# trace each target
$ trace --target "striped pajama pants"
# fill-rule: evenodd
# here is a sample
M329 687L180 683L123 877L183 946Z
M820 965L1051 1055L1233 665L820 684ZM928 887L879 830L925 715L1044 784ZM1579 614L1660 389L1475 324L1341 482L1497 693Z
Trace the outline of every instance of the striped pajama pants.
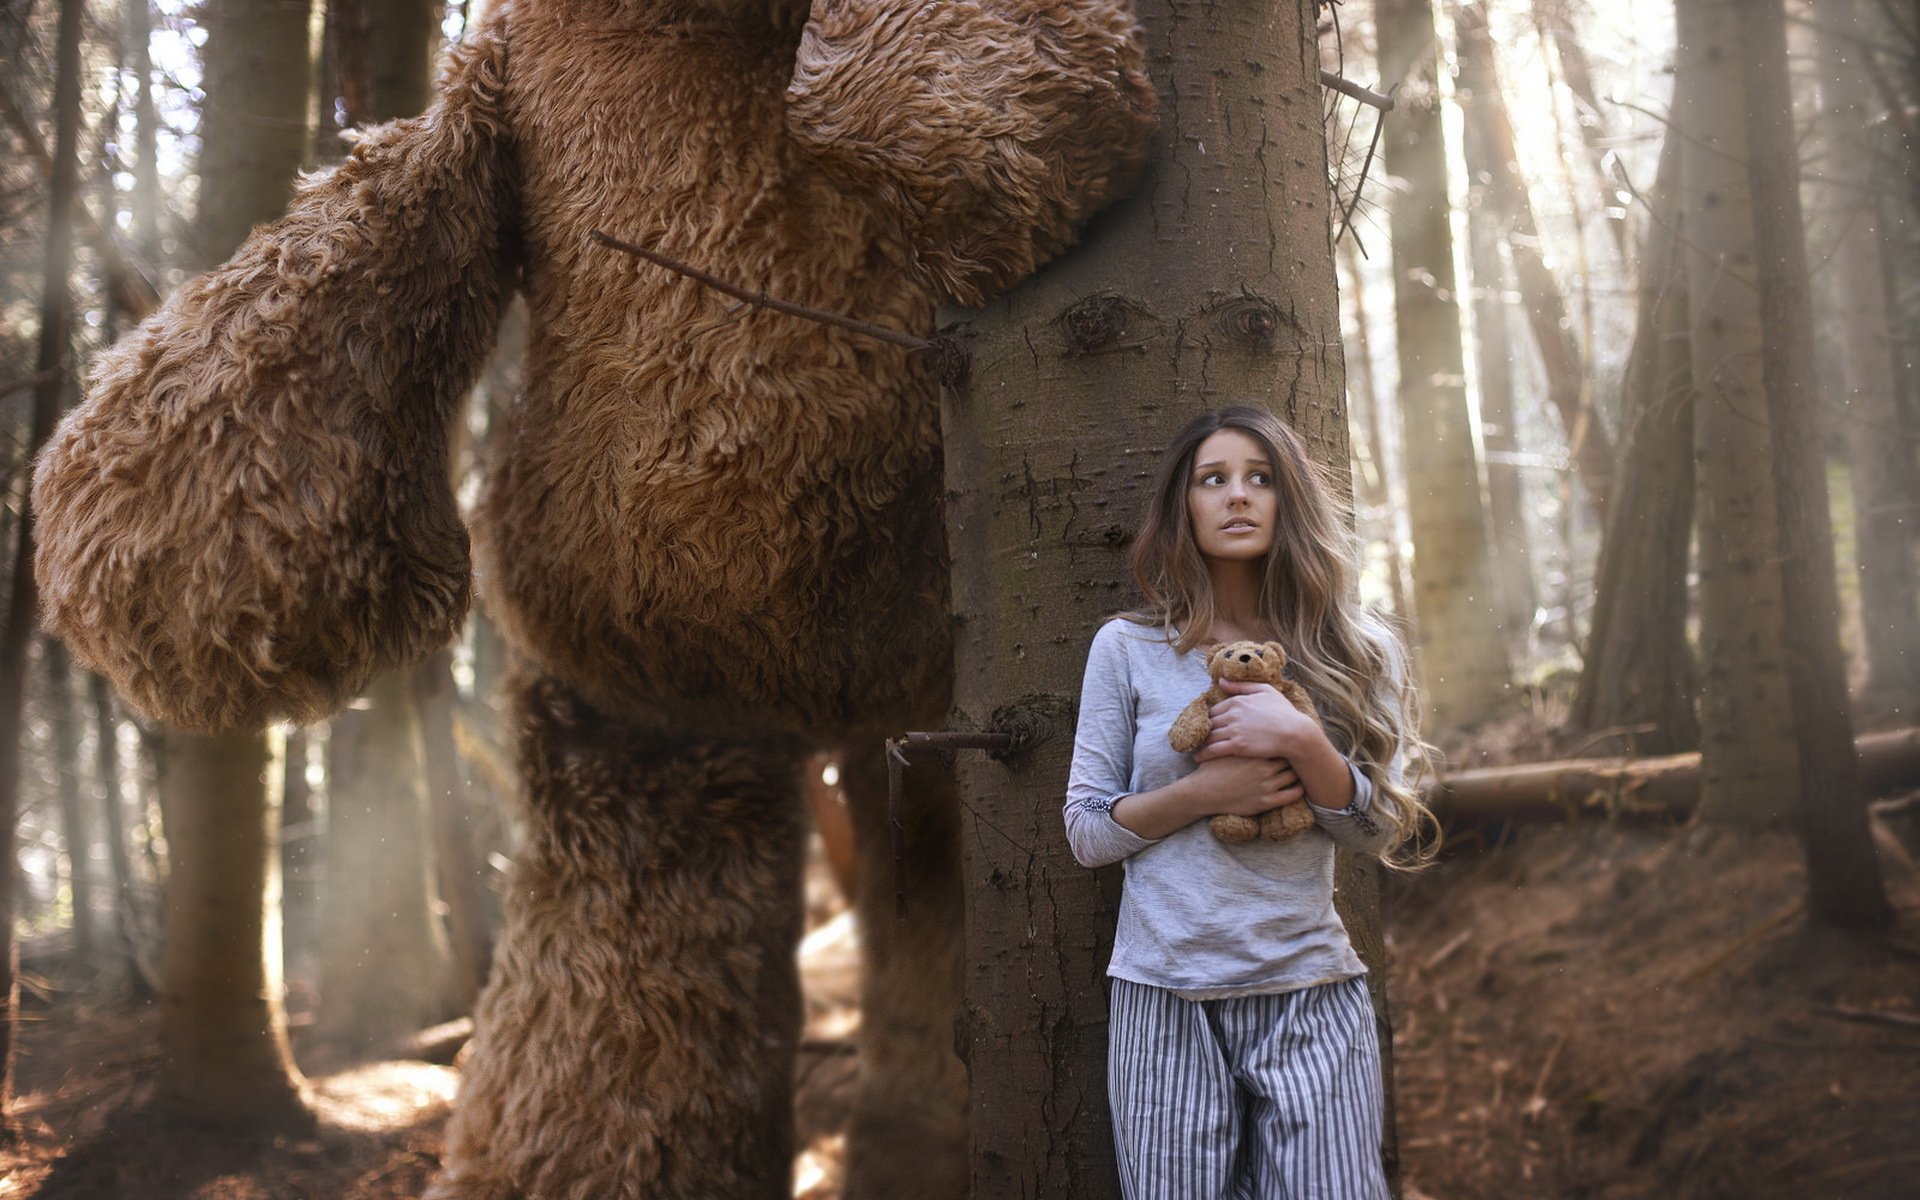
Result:
M1381 1068L1373 1012L1363 977L1288 992L1194 1002L1153 986L1112 978L1109 1039L1109 1089L1122 1190L1128 1200L1387 1200L1382 1158Z

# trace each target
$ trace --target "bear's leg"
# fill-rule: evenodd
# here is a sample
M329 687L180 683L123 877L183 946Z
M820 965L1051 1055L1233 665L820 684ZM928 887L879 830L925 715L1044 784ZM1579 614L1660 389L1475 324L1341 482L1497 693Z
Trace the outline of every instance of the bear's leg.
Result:
M955 1027L960 1011L963 901L959 868L957 796L951 772L936 761L916 762L905 773L902 804L907 909L903 918L897 911L884 756L878 738L849 754L843 768L860 862L857 904L863 959L859 1084L851 1119L845 1200L943 1200L964 1197L968 1191L966 1073L955 1052Z
M528 808L526 842L516 860L491 981L477 1008L475 1035L447 1139L446 1167L425 1194L432 1200L770 1200L790 1194L792 1072L801 1019L795 952L800 929L803 822L795 747L624 723L595 711L556 680L542 678L523 688L522 748Z

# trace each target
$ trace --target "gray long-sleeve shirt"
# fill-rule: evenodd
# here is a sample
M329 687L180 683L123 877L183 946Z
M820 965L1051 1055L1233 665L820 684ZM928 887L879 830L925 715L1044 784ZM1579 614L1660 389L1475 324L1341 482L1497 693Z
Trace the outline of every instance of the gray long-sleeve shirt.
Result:
M1288 991L1365 973L1332 903L1334 844L1369 853L1384 851L1392 832L1371 816L1372 782L1355 767L1353 802L1338 811L1311 806L1317 824L1288 842L1221 843L1200 820L1158 840L1140 837L1115 821L1110 810L1121 796L1158 789L1195 769L1193 757L1170 749L1166 732L1182 709L1211 684L1202 653L1178 654L1160 629L1112 619L1093 640L1084 677L1065 814L1068 840L1078 862L1091 867L1124 861L1126 874L1110 975L1179 992L1192 998Z

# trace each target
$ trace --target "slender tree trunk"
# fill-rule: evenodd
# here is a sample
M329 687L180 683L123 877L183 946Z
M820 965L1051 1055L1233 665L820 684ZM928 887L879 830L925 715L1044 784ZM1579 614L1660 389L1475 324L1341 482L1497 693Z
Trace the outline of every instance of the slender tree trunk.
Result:
M359 705L332 720L325 885L321 908L321 1007L315 1033L323 1040L355 1050L368 1050L400 1039L458 1009L455 963L446 933L435 913L438 876L423 718L413 668L398 668L372 683ZM438 6L426 0L369 4L339 0L329 8L349 124L358 125L418 114L430 98L430 60ZM449 744L434 747L443 754L451 750L451 711L442 724ZM451 680L436 694L450 704ZM462 949L473 952L471 928Z
M331 724L325 879L321 909L321 1003L314 1033L319 1040L353 1051L364 1051L395 1042L451 1015L452 962L446 936L433 912L435 863L428 814L420 720L407 670L395 670L377 678L354 709L341 713Z
M1375 13L1383 80L1401 80L1400 107L1390 116L1382 146L1386 165L1405 184L1389 199L1404 452L1414 548L1415 620L1421 679L1434 726L1468 725L1493 713L1508 695L1510 672L1500 626L1479 465L1465 385L1462 333L1450 226L1445 145L1437 80L1439 57L1432 0L1379 0Z
M1119 886L1117 871L1089 872L1072 862L1059 818L1073 736L1075 694L1090 636L1104 617L1127 602L1125 550L1162 445L1196 411L1241 399L1265 403L1291 423L1319 458L1345 476L1349 460L1312 7L1305 3L1187 6L1164 0L1139 6L1163 107L1154 163L1136 195L1097 221L1083 246L977 316L973 384L943 406L957 637L956 719L962 726L1014 725L1033 739L1006 764L976 753L959 755L968 898L965 1045L973 1077L973 1194L980 1197L1117 1195L1105 1080L1105 979ZM1348 860L1339 872L1347 924L1378 985L1385 977L1374 874Z
M1349 374L1349 396L1353 398L1354 416L1361 426L1367 459L1357 473L1362 502L1385 521L1384 537L1389 593L1394 613L1405 620L1410 611L1401 542L1389 480L1388 451L1385 443L1381 402L1372 366L1369 317L1366 308L1364 276L1355 251L1347 251L1347 294L1352 303L1354 347Z
M1786 616L1778 562L1780 534L1774 488L1762 346L1767 330L1762 321L1755 266L1755 234L1745 119L1748 99L1738 28L1752 6L1725 0L1679 0L1675 115L1680 133L1686 238L1683 242L1695 393L1695 456L1700 586L1702 817L1726 823L1759 825L1786 821L1799 811L1799 761L1785 652Z
M1821 100L1831 128L1826 176L1834 185L1839 236L1828 271L1826 327L1836 339L1843 381L1841 418L1850 467L1861 614L1867 664L1866 693L1875 706L1908 712L1920 698L1920 611L1912 552L1912 528L1920 511L1913 446L1903 426L1892 353L1894 334L1881 279L1881 240L1876 197L1890 182L1868 143L1873 116L1858 59L1871 32L1861 0L1823 0L1819 10Z
M1579 687L1569 720L1570 728L1591 733L1616 729L1629 753L1671 754L1699 745L1699 724L1694 709L1695 675L1685 629L1689 607L1687 576L1693 512L1693 382L1686 282L1677 248L1682 139L1670 132L1663 146L1641 261L1637 324L1623 387L1626 405L1618 488L1608 517L1597 575L1597 598Z
M478 848L474 817L479 790L457 748L454 729L456 698L451 650L443 650L416 664L410 676L412 695L419 715L438 892L446 904L446 934L451 956L451 1007L458 1012L470 1012L488 973L493 951L484 859Z
M4 630L0 632L0 1007L0 1141L14 1137L11 1114L15 1025L18 1007L18 949L15 932L19 888L15 847L19 818L28 651L37 622L37 593L31 565L33 514L25 506L14 527L15 541ZM42 312L36 371L43 381L35 388L26 459L29 463L50 435L70 376L72 305L69 278L72 259L73 223L78 194L78 144L80 133L80 45L83 10L80 0L63 0L56 34L54 104L56 134L42 279Z
M297 1127L311 1122L288 1050L282 996L277 828L279 771L269 772L265 734L205 736L168 732L156 750L160 799L170 850L162 975L162 1039L171 1064L161 1086L183 1113L224 1122ZM201 183L195 235L203 262L218 262L235 248L253 225L282 211L305 150L309 87L308 0L208 0L201 16L210 34L204 50Z
M1468 3L1456 7L1456 29L1463 87L1470 81L1474 88L1466 119L1482 144L1490 180L1489 194L1505 218L1517 283L1548 381L1548 398L1560 418L1578 474L1597 515L1604 521L1612 489L1611 477L1615 454L1611 438L1592 402L1591 378L1558 280L1543 254L1542 241L1524 180L1520 174L1513 133L1501 93L1482 4Z
M1798 814L1807 851L1810 913L1830 923L1857 928L1883 926L1892 917L1857 781L1857 759L1839 630L1840 610L1814 356L1812 308L1799 188L1800 168L1789 88L1784 13L1780 0L1769 0L1744 14L1740 23L1742 60L1747 76L1747 123L1761 315L1768 423L1774 438L1773 472L1781 535L1779 556L1786 620L1786 663L1794 706L1802 802Z
M1578 123L1610 208L1614 207L1612 181L1607 179L1603 162L1614 150L1606 125L1607 110L1600 102L1587 55L1576 31L1568 0L1535 0L1532 6L1535 22L1544 43L1551 46L1560 67L1560 75L1578 103ZM1622 261L1627 257L1627 224L1623 216L1606 222Z
M1463 129L1464 159L1470 177L1468 222L1483 444L1488 458L1486 469L1489 507L1501 601L1501 619L1511 653L1522 655L1537 603L1520 472L1513 458L1519 450L1515 422L1506 266L1501 250L1506 228L1506 205L1495 195L1510 165L1499 159L1488 129L1502 105L1483 19L1475 6L1472 20L1464 10L1456 19L1460 97L1467 116Z
M48 720L55 765L72 921L72 961L82 979L88 977L95 966L98 953L91 858L92 843L80 762L81 721L74 696L72 663L63 645L48 637L41 644L47 682Z
M134 186L132 208L133 231L137 253L151 268L158 265L162 243L160 220L162 200L158 159L158 134L159 122L153 97L151 47L151 0L123 0L123 30L127 60L135 81L133 99L135 118Z
M102 784L102 831L113 889L114 929L126 967L126 976L131 991L137 998L146 999L157 993L156 979L146 957L145 940L128 846L117 742L118 728L111 689L103 677L89 673L88 690L96 731L96 772Z

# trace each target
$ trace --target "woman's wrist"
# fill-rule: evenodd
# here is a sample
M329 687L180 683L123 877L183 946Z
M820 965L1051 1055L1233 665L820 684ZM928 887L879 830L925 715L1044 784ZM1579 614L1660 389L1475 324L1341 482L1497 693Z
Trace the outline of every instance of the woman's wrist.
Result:
M1151 840L1161 839L1204 816L1194 789L1188 784L1193 776L1189 775L1153 791L1129 794L1117 800L1109 812L1114 821L1137 836Z
M1316 807L1331 810L1340 810L1350 804L1354 796L1354 788L1350 764L1345 756L1316 728L1317 736L1307 740L1290 761L1304 788L1308 801Z

